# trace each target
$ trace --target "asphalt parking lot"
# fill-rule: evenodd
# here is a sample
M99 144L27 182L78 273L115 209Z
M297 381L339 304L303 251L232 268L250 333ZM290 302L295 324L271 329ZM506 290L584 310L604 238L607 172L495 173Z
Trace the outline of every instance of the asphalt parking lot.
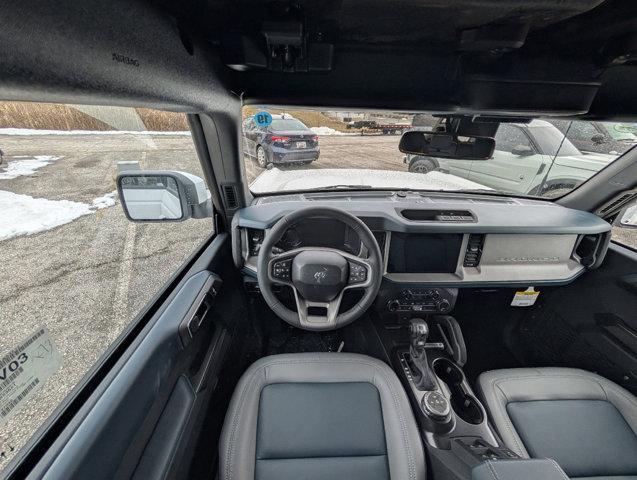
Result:
M123 329L192 252L212 231L211 220L191 220L182 223L144 224L131 223L125 217L117 198L114 205L95 210L66 224L30 235L19 235L0 242L0 353L8 351L41 326L47 326L63 358L61 367L9 422L0 429L0 470L60 403ZM118 134L114 135L64 135L0 136L0 147L5 153L5 163L0 169L0 174L13 162L39 155L54 156L58 158L28 175L0 179L0 191L55 201L66 200L90 205L98 198L114 191L117 161L138 161L144 169L178 169L201 176L201 169L189 135L140 135ZM346 136L321 137L321 155L318 161L308 166L290 168L362 168L407 170L397 146L400 136ZM246 170L250 182L262 171L254 160L246 159ZM637 230L619 232L625 242L637 247Z
M292 169L349 168L363 168L383 170L393 170L406 171L407 167L403 162L404 155L398 149L399 135L339 135L337 136L326 136L320 137L320 156L318 160L307 165L298 166L282 167ZM263 171L252 158L246 162L246 173L250 183Z

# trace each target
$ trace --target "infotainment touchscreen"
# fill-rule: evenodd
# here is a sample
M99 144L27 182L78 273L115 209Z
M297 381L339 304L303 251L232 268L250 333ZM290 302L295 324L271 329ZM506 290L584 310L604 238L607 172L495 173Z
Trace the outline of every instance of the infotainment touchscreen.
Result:
M391 237L387 269L387 273L451 273L455 272L460 252L463 236L462 234L413 234L392 232Z

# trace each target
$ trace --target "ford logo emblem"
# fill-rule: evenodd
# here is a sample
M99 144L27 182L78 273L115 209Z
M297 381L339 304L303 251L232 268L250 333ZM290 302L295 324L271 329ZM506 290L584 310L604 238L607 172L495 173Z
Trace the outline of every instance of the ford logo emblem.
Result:
M318 271L314 273L314 277L316 281L317 284L321 284L322 280L324 280L326 278L327 274L327 268L323 267L323 270Z

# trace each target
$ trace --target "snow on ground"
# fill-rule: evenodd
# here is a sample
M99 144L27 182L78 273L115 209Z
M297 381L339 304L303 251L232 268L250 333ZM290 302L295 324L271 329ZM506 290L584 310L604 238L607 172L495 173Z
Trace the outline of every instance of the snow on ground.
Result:
M97 209L101 209L113 206L115 205L115 197L117 194L117 190L106 194L93 200L92 204L92 208Z
M44 231L70 222L84 215L93 213L88 204L64 200L55 201L23 195L5 191L0 191L0 209L3 213L0 217L0 241L21 235L28 235Z
M127 131L113 130L103 131L81 130L57 130L10 128L0 128L0 135L21 135L25 136L34 135L115 135L122 134L145 135L191 135L191 131Z
M71 222L83 216L91 214L98 210L116 205L115 200L116 191L94 199L91 205L85 203L66 200L50 200L42 198L34 198L30 196L0 190L0 237L0 241L22 235L29 235L45 231Z
M33 157L28 157L22 156L13 158L20 158L17 160L7 161L7 165L3 167L0 167L0 179L13 179L22 176L27 176L33 174L36 170L45 166L62 157L46 155L38 155Z
M311 127L311 130L315 133L319 135L325 135L323 136L334 135L345 135L345 133L336 130L329 127L323 126L319 127Z

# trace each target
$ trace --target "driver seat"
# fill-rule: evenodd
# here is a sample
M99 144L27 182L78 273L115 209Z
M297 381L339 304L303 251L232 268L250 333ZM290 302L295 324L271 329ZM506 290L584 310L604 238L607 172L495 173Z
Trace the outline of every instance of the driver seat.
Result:
M341 353L300 353L265 357L252 364L239 381L231 400L220 439L220 480L323 480L339 478L354 480L420 480L425 478L424 452L419 433L409 402L397 376L385 363L364 355Z

